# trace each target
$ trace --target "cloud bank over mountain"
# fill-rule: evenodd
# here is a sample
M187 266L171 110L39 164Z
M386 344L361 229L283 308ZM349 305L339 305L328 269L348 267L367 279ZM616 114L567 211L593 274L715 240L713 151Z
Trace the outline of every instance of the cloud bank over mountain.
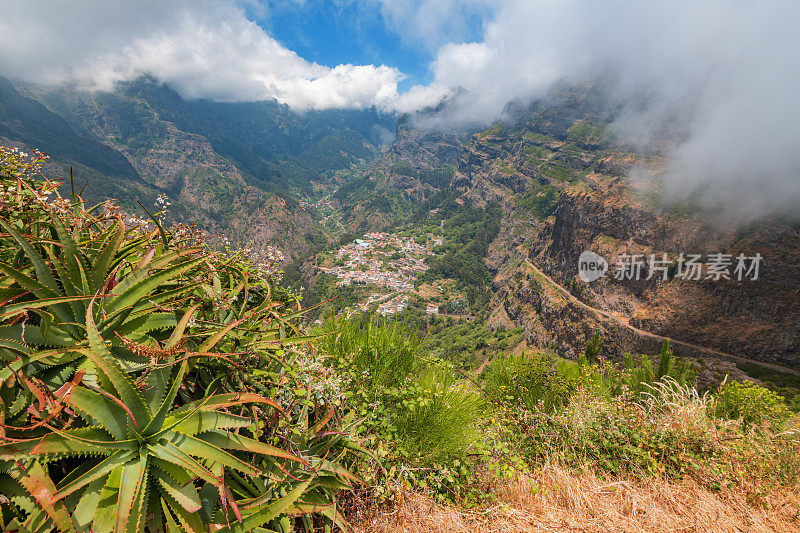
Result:
M169 84L187 98L206 98L225 101L259 100L273 98L299 109L354 108L389 105L397 96L397 84L404 76L397 69L387 66L343 64L330 68L307 61L284 47L246 17L243 8L230 0L141 0L134 2L123 0L78 0L71 2L32 1L8 3L0 20L0 74L46 84L73 82L90 89L110 89L115 82L149 74Z
M540 96L558 79L583 80L601 77L612 81L612 95L624 110L614 126L623 140L643 146L666 135L675 142L665 148L671 157L671 166L666 183L668 195L677 198L691 196L705 206L725 210L727 215L746 219L776 212L800 217L800 156L796 132L800 117L800 3L790 0L722 0L657 2L572 0L510 0L500 3L486 27L483 42L443 45L433 61L434 82L412 88L397 100L399 108L410 110L458 85L468 94L453 106L449 119L454 123L486 123L499 117L508 100L525 101Z
M725 0L649 2L630 0L503 0L495 3L487 0L342 0L379 11L389 29L403 36L403 43L429 52L431 80L402 91L397 90L405 75L393 66L342 64L328 67L304 59L267 34L247 13L269 13L270 2L223 0L139 0L80 0L58 3L32 0L7 4L0 22L0 74L42 83L72 82L88 88L109 89L118 81L149 73L188 97L232 101L274 98L300 110L375 107L389 111L412 111L437 102L458 89L447 119L451 125L486 124L498 118L509 100L524 101L542 96L556 80L585 80L601 76L612 81L613 95L625 108L615 126L624 140L645 145L670 129L676 142L668 149L673 158L668 190L678 196L701 189L714 191L699 198L709 205L716 202L747 215L768 210L791 211L800 199L800 158L795 131L800 120L800 4L794 0ZM473 42L462 42L477 25L483 36Z

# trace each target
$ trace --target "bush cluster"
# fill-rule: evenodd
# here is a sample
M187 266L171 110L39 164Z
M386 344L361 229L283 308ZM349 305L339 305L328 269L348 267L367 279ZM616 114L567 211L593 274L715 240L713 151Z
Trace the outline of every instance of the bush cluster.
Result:
M618 365L602 358L603 346L599 334L591 339L579 361L568 361L543 351L495 355L480 376L472 376L441 360L427 360L417 340L403 331L402 323L353 318L326 322L324 347L342 373L349 376L345 386L355 439L375 454L376 461L362 460L353 468L362 473L379 493L388 493L399 484L429 491L436 499L468 505L491 499L491 484L552 464L638 478L680 478L689 475L712 489L744 484L792 484L800 481L800 459L788 451L799 444L797 433L787 429L788 411L779 396L756 385L727 383L717 391L700 394L695 387L695 367L689 362L675 358L666 342L657 357L627 355Z

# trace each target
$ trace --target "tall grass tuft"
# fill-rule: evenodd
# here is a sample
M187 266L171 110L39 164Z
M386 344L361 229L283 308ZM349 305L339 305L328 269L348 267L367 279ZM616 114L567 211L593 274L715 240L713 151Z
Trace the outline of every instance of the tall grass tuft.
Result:
M334 315L324 321L323 332L327 334L323 339L320 347L337 361L339 365L346 367L359 385L371 391L399 385L420 368L420 341L416 335L407 335L401 324L371 317L365 322L358 317L337 319Z
M422 372L416 381L421 393L418 398L407 401L397 420L398 439L409 453L425 463L443 461L454 456L458 456L473 449L480 438L478 423L483 402L481 395L462 382L457 382L452 373L447 368L431 367Z

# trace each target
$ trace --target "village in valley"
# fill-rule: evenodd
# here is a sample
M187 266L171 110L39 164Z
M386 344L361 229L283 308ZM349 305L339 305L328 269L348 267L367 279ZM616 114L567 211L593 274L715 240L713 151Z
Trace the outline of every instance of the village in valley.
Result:
M382 316L390 316L406 310L413 296L420 296L414 286L418 276L428 271L429 267L425 260L435 255L434 249L444 243L441 236L428 235L416 238L383 232L372 232L343 246L322 260L319 265L319 270L336 278L335 285L339 287L364 286L374 286L377 290L369 294L365 300L355 305L349 312L361 311L366 312L376 305L375 312ZM429 314L439 314L439 306L432 302L425 302L425 311Z

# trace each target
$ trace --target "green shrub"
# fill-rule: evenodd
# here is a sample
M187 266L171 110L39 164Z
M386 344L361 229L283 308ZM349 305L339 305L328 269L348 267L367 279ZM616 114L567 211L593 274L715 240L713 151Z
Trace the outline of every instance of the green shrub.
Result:
M579 376L576 365L559 359L552 355L539 352L525 352L516 354L498 355L492 361L486 376L486 392L499 401L512 405L521 405L530 411L543 407L546 411L550 411L567 403L571 394L576 390Z
M461 456L474 449L480 437L477 422L481 412L482 399L480 395L462 382L457 382L452 372L445 368L432 367L423 371L417 380L417 396L399 400L397 422L398 443L411 456L423 463L432 463L446 461L451 458Z
M713 433L709 431L706 412L708 400L697 396L689 387L655 387L652 394L657 398L651 402L635 403L623 397L608 399L596 396L585 390L575 395L564 409L545 416L540 409L531 413L527 435L528 456L541 462L548 460L575 467L588 466L616 474L627 473L639 476L667 474L679 477L690 472L692 460L701 461L712 460L719 451Z
M553 214L558 206L561 195L561 191L556 187L549 185L536 185L522 197L516 200L517 205L529 211L536 219L543 220Z
M723 384L715 396L714 411L716 416L726 419L741 419L746 428L757 426L766 426L777 430L787 421L791 414L782 396L750 381L742 382L730 381Z
M680 385L693 385L696 378L696 370L689 360L678 360L673 354L670 347L669 340L664 340L655 370L651 358L645 354L641 355L639 365L635 364L632 354L625 354L624 358L625 378L626 385L635 395L648 391L649 386L666 378L670 378Z
M322 327L325 334L318 345L342 379L345 389L342 415L359 444L372 452L377 460L361 458L351 468L374 486L377 494L390 494L389 488L401 482L419 489L429 490L440 501L463 502L466 495L477 496L473 475L467 467L468 453L478 450L481 440L479 425L483 402L482 397L467 384L457 378L451 369L422 360L416 336L407 333L405 323L380 320L340 319L329 318Z
M390 166L390 171L403 176L412 177L417 178L419 173L411 163L410 161L406 160L400 160Z

